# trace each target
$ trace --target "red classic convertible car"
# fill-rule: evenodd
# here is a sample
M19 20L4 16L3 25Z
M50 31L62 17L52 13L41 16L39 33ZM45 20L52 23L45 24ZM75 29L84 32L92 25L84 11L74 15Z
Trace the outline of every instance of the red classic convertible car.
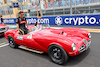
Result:
M67 61L69 56L75 56L80 54L86 50L87 50L89 46L91 43L91 35L88 31L76 28L68 28L56 29L45 27L41 30L33 31L25 35L21 35L17 33L17 30L11 29L13 30L9 30L5 33L5 37L9 42L9 46L13 48L18 48L19 45L25 46L31 49L37 50L38 51L42 51L46 53L48 53L48 54L52 60L54 62L58 64L63 64Z
M4 33L10 28L6 25L1 25L0 23L0 36L4 35Z

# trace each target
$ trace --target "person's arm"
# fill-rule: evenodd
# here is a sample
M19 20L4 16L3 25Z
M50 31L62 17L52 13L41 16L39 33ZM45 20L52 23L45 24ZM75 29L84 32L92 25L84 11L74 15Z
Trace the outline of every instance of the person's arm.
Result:
M3 18L1 18L2 25L4 25L3 20Z
M25 18L27 29L30 29L28 27L28 23L26 19L27 18Z
M18 34L20 32L19 29L19 24L17 22L16 26L17 25Z
M28 23L25 17L26 23L26 27L27 25L28 32L30 32L28 25Z
M17 17L16 22L16 24L18 32L19 33L20 32L19 27L19 19Z
M3 25L4 25L3 21L2 24Z
M29 29L28 26L27 20L26 23L27 29Z

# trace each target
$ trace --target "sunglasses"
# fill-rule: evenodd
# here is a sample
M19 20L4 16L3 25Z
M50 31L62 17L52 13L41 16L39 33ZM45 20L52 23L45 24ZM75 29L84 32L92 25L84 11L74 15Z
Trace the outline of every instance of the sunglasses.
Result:
M21 14L21 16L23 15L25 14Z

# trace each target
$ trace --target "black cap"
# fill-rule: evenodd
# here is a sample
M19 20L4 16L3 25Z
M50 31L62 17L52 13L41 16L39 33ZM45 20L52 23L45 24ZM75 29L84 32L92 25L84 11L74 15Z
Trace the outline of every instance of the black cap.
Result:
M19 14L23 13L23 11L20 11Z

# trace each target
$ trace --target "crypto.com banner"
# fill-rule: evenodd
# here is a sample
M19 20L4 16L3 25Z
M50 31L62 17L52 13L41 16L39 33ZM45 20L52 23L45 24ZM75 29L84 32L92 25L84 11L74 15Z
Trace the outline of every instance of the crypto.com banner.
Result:
M37 21L44 24L57 25L75 25L79 26L77 25L88 26L100 26L100 18L99 20L100 16L100 15L77 15L73 16L58 16L44 17L40 18L42 19L37 19L37 17L33 17L27 18L28 25L29 24L33 24ZM7 24L16 24L16 18L12 18L8 19L4 19L4 23Z

